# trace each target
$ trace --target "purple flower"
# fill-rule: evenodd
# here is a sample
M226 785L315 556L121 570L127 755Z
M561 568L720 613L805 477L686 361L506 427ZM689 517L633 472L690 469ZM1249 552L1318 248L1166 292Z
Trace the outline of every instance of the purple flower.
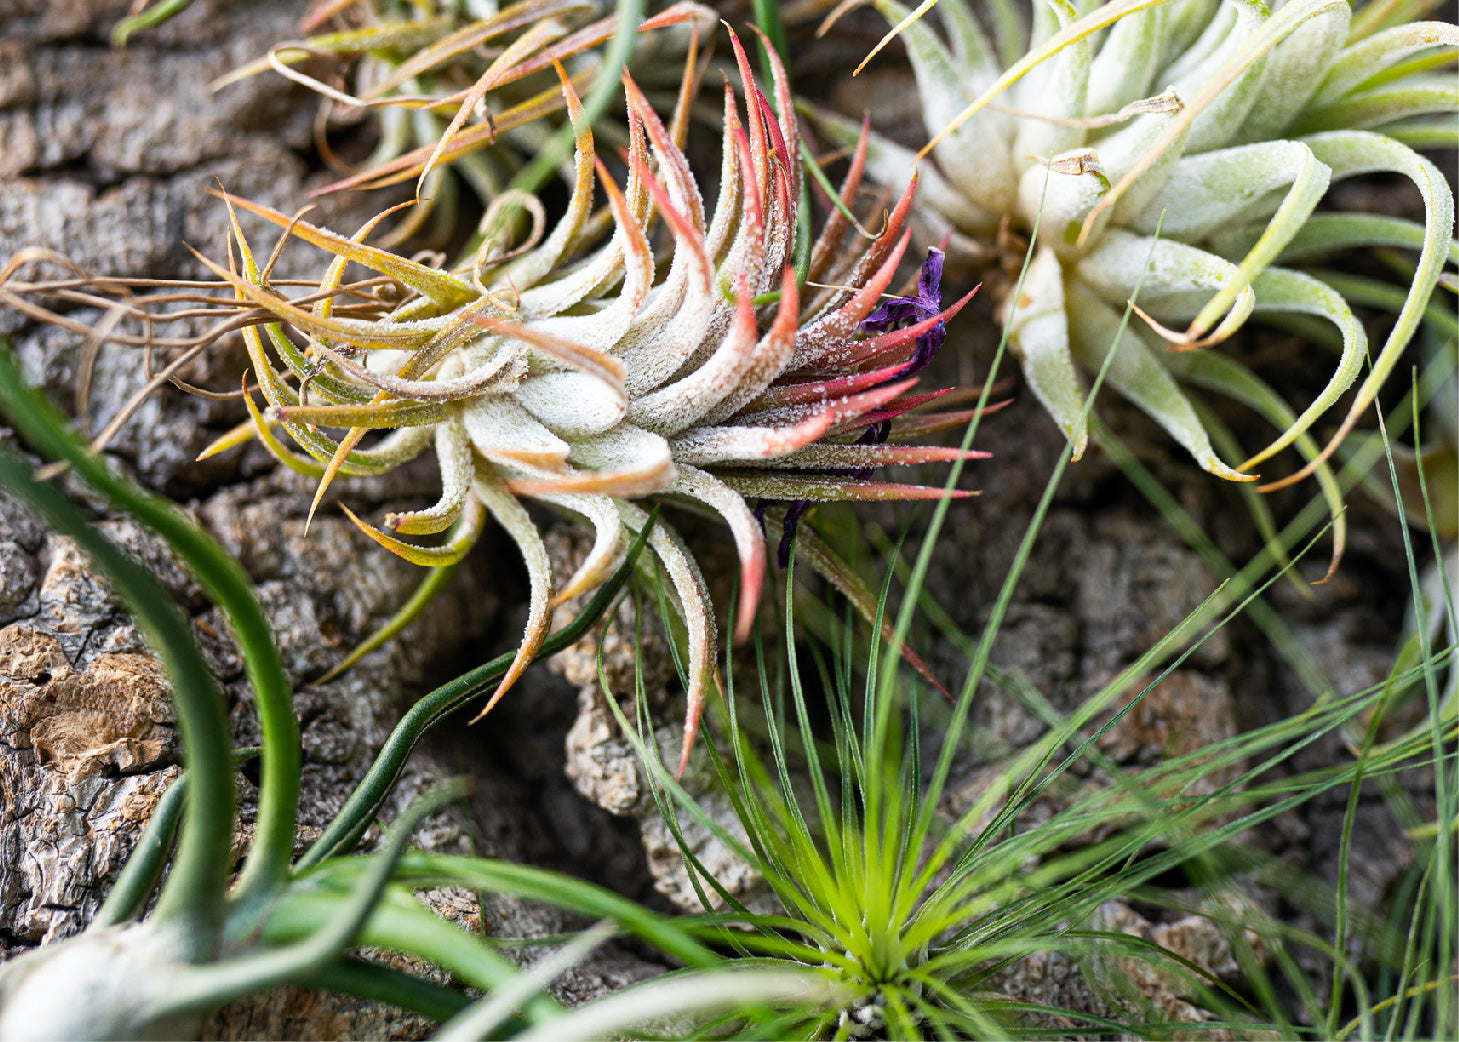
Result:
M929 250L920 272L915 296L897 296L881 304L861 321L858 328L863 333L882 333L936 317L942 312L940 284L945 256L943 250L934 247ZM914 375L929 364L944 343L946 335L944 322L938 321L930 330L916 337L912 356L884 381L883 386ZM812 505L811 500L795 500L789 502L784 518L776 558L779 568L787 567L798 523ZM885 443L890 433L890 419L868 425L855 444L875 445ZM872 471L868 469L831 472L860 480L866 480ZM753 510L755 518L763 523L763 515L770 501L762 501Z

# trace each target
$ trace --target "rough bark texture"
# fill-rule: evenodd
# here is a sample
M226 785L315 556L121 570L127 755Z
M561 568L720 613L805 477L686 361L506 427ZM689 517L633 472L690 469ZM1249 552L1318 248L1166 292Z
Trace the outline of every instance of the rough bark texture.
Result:
M183 242L220 256L225 212L204 190L220 178L229 190L291 211L321 178L308 159L313 101L269 75L207 95L207 82L294 33L295 2L201 0L175 21L116 52L104 37L126 2L0 0L0 263L24 246L48 246L92 271L162 276L198 271ZM328 503L304 534L309 488L255 451L194 464L196 452L239 418L238 406L165 393L151 398L112 446L113 455L147 485L182 501L246 568L278 633L305 733L303 844L331 817L411 697L513 642L522 622L519 566L507 541L490 535L426 621L340 681L308 683L387 616L417 579L412 568L373 546ZM157 798L176 775L177 748L163 675L112 595L72 544L0 499L0 940L8 954L74 934L92 917ZM440 815L417 837L422 846L561 866L644 899L654 886L678 907L698 907L678 854L598 685L596 644L585 643L547 672L534 670L482 727L454 727L415 757L390 807L391 814L440 778L466 773L474 786L470 804ZM1069 472L1009 613L993 659L1025 676L1059 710L1075 707L1176 625L1215 585L1211 573L1098 454ZM1143 766L1303 709L1303 685L1241 622L1209 641L1100 744L1117 764ZM1062 442L1027 394L1010 411L983 424L992 460L969 471L983 498L956 506L932 571L930 591L969 633L983 624ZM1338 578L1311 596L1278 586L1271 597L1344 692L1361 689L1387 672L1402 606L1401 556L1380 536L1393 526L1355 505L1353 546ZM210 1024L207 1037L415 1037L425 1025L377 1007L290 991L227 1007ZM180 567L133 523L110 518L106 531L148 563L190 615L228 688L239 744L254 740L250 697L224 624ZM975 722L993 752L961 761L944 810L963 811L997 768L994 752L1026 746L1043 728L1011 698L990 687L979 695ZM1335 881L1340 794L1281 817L1258 841L1295 867ZM1352 901L1379 906L1402 869L1407 847L1382 801L1370 793L1359 808ZM1149 461L1236 557L1251 551L1249 520L1229 490L1179 459L1166 463ZM1217 974L1235 979L1229 948L1203 918L1156 921L1117 901L1101 911L1107 926L1160 940ZM63 403L73 396L80 346L72 335L24 323L0 314L30 377ZM565 928L563 917L516 902L436 894L440 913L497 935L547 934ZM1053 957L1023 962L1004 975L1010 993L1104 1013L1078 969ZM659 968L612 948L556 983L560 997L578 1002ZM643 665L666 749L677 747L682 700L660 632L649 630ZM430 465L349 485L343 495L367 513L421 501L435 481ZM104 351L86 406L94 417L109 417L143 381L136 357ZM966 380L986 363L990 323L968 313L953 328L944 363ZM689 837L730 890L755 905L764 886L705 832ZM603 647L610 690L632 691L633 621L621 614ZM325 200L321 224L350 229L373 210L369 200ZM935 673L955 683L964 664L925 633L913 634ZM1125 971L1173 1019L1199 1016L1133 965ZM194 380L230 387L241 366L224 354L203 362ZM1304 764L1344 755L1335 737L1303 753ZM562 531L554 551L581 554L581 540ZM1088 771L1072 776L1076 786L1107 784ZM238 843L245 842L252 812L245 802ZM728 805L709 810L730 825Z

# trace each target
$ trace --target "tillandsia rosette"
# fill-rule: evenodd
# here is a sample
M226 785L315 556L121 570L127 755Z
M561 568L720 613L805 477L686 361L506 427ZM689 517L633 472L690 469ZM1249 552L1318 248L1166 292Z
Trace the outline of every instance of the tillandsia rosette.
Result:
M897 442L966 421L969 411L914 412L939 395L911 393L918 372L942 340L943 322L971 297L940 307L940 253L930 254L915 297L883 303L909 243L910 185L874 238L853 238L853 221L838 209L800 254L806 279L795 274L801 195L798 131L785 76L773 58L774 104L756 86L737 38L733 42L746 104L725 85L723 155L718 196L708 210L681 149L682 119L665 126L630 78L624 77L629 125L625 183L620 189L599 158L571 82L561 85L577 133L574 191L553 231L496 263L478 260L462 273L433 269L364 243L378 219L349 239L230 196L230 206L260 215L335 256L308 303L289 299L267 281L234 221L239 271L204 261L267 321L243 331L266 412L250 402L253 434L288 466L321 477L320 494L336 473L378 473L434 447L443 480L440 500L428 508L386 516L381 528L354 519L374 540L420 565L445 565L465 555L490 515L512 536L526 561L531 589L529 620L514 662L487 708L511 685L546 638L555 605L604 581L623 558L625 534L645 524L644 497L664 497L709 510L729 525L742 567L737 630L748 631L766 570L765 534L759 513L798 514L807 502L941 497L944 488L874 481L872 467L969 459L982 453ZM706 694L715 683L716 619L695 559L668 525L658 523L649 539L688 630L688 707L681 763L687 758ZM595 543L575 574L559 582L527 500L588 519ZM350 260L392 278L401 293L351 301L335 293ZM857 198L865 149L855 154L841 194L844 205ZM806 556L840 585L848 576L819 545ZM445 544L426 548L401 539L449 530ZM594 187L606 196L611 225L593 219ZM657 259L649 237L657 224L671 250ZM276 423L307 453L302 458L275 438ZM320 428L348 429L337 441ZM684 98L696 88L686 72Z
M1253 480L1251 469L1291 445L1306 457L1303 468L1267 489L1316 473L1331 504L1338 494L1325 460L1375 398L1416 328L1447 261L1454 262L1452 191L1441 172L1414 147L1455 146L1458 99L1452 65L1459 28L1440 22L1410 22L1427 4L1386 3L1354 8L1345 0L1290 0L1268 8L1256 0L1118 0L1098 6L1057 0L1025 7L1008 1L990 4L983 23L965 0L942 0L910 10L888 0L876 4L908 48L931 141L920 155L883 138L873 139L867 166L874 181L900 186L921 157L916 220L958 260L988 257L991 242L1034 243L1021 291L1001 302L1001 314L1031 390L1070 440L1076 459L1087 447L1084 376L1106 365L1106 381L1163 427L1209 472L1231 480ZM1336 434L1320 449L1308 432L1362 376L1370 354L1365 331L1342 292L1291 264L1316 254L1376 245L1419 252L1410 290ZM1213 349L1252 316L1314 316L1340 333L1341 355L1326 386L1300 410L1228 354ZM1327 189L1337 180L1371 172L1397 172L1417 184L1427 216L1423 223L1344 211ZM1212 446L1218 424L1195 391L1215 391L1252 407L1281 431L1275 439L1233 467ZM849 143L855 124L824 115L821 122ZM1122 315L1132 298L1137 310L1122 331Z

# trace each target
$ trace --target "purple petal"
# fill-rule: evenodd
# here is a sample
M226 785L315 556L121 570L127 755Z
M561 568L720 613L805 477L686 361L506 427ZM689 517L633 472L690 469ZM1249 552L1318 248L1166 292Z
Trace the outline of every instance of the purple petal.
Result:
M897 327L902 323L910 324L933 317L941 311L940 282L943 268L944 256L941 250L931 247L920 271L916 295L909 297L897 297L883 302L864 319L859 327L865 332L884 332Z
M925 301L930 301L934 304L933 314L940 310L940 284L945 256L941 249L931 248L921 270L918 285L918 297Z
M866 332L884 332L905 324L909 325L937 316L942 311L940 284L945 256L940 249L930 248L919 275L916 297L900 297L884 302L862 321L860 328ZM944 322L939 321L929 330L916 338L913 353L908 362L891 374L887 380L901 380L920 371L935 357L945 341L946 333Z

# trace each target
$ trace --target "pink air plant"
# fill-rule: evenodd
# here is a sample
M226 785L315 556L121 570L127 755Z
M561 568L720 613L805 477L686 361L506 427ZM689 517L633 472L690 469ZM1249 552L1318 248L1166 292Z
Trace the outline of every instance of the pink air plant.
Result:
M460 272L439 271L365 244L374 222L349 239L229 196L229 205L260 215L335 256L319 290L337 289L348 260L395 279L406 293L345 315L326 294L295 304L268 283L234 222L241 271L209 266L270 321L243 331L267 411L251 406L255 435L288 465L320 477L320 494L336 473L376 473L434 446L442 476L442 497L427 509L385 516L382 529L349 515L371 538L411 561L438 566L460 559L491 515L517 541L531 580L530 614L516 658L483 713L513 685L547 636L555 606L602 583L622 562L626 538L647 519L637 500L649 497L700 504L725 519L735 543L742 573L736 636L748 636L766 572L765 534L755 508L823 501L939 497L943 488L874 481L872 468L983 456L958 449L896 444L899 439L962 423L968 411L907 414L938 396L910 392L945 323L972 294L941 310L935 293L940 254L930 258L918 296L883 304L908 244L909 185L874 240L851 237L851 222L834 210L811 251L806 281L798 283L793 264L801 189L800 142L787 84L776 64L774 106L756 86L738 39L733 41L746 107L725 87L722 169L717 199L708 213L683 151L684 118L665 127L631 79L624 76L628 118L627 178L621 190L604 169L570 83L562 88L576 132L575 184L564 214L551 233L504 259ZM688 635L688 704L679 769L686 763L708 691L715 684L715 619L697 563L673 530L660 521L648 543L672 586ZM564 582L555 575L528 499L588 520L597 537L584 563ZM846 206L857 199L865 148L856 149L841 195ZM844 588L849 572L820 551L807 556ZM444 545L424 548L400 539L450 529ZM661 221L669 252L657 263L650 232ZM605 195L611 223L593 218L594 186ZM275 439L277 423L310 457L300 458ZM319 431L323 426L349 430L339 441ZM360 443L370 431L387 432L367 448Z

